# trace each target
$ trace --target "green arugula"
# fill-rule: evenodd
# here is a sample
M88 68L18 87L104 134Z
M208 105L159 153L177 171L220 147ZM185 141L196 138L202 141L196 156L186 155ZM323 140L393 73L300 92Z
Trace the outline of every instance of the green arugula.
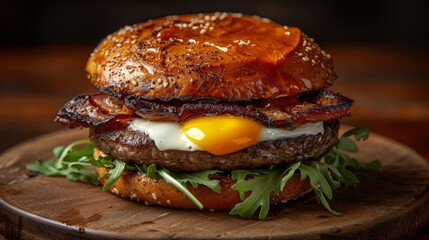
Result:
M282 168L272 167L268 169L240 170L232 171L232 178L237 182L231 187L238 191L243 202L236 205L229 213L233 215L239 215L243 217L252 217L259 208L259 219L265 219L268 213L269 205L269 197L272 192L277 193L282 190L287 182L293 175L296 171L300 171L301 180L309 179L312 189L316 196L317 201L323 205L329 212L336 215L341 214L330 207L328 200L332 200L333 196L332 191L338 188L342 185L349 186L355 186L359 182L357 178L350 169L362 169L375 170L381 167L378 159L367 164L363 164L345 154L345 152L354 152L358 151L357 144L348 138L352 136L358 141L365 140L369 137L369 131L365 128L354 128L344 133L340 138L336 145L323 157L319 161L315 161L304 163L297 162L286 168ZM250 192L248 197L244 199L244 194Z
M253 216L259 207L261 208L259 215L259 219L265 219L268 213L270 205L270 198L271 192L279 193L279 191L281 182L277 180L281 178L284 173L282 169L274 168L269 171L259 170L240 170L240 176L239 180L235 179L237 182L232 187L232 189L239 191L241 199L244 201L236 205L230 212L230 214L235 215L239 215L246 218L249 218ZM243 200L244 193L251 191L250 196ZM242 178L243 175L250 176L252 178ZM238 174L234 174L235 171L232 171L235 177Z
M202 209L203 205L199 200L195 198L187 188L187 183L196 188L200 184L204 185L216 192L221 192L221 187L218 180L214 179L210 179L210 175L222 172L221 171L213 170L185 173L171 172L164 168L158 169L155 164L138 166L127 164L119 159L115 159L109 156L104 157L100 156L96 159L93 157L94 145L89 139L82 139L71 143L67 146L59 146L54 148L53 153L57 160L38 161L28 164L26 169L41 173L47 176L62 176L72 181L78 181L87 182L98 186L100 183L95 172L87 168L91 166L107 168L107 172L102 177L107 180L102 189L103 191L107 191L123 174L125 170L139 171L145 174L150 178L162 178L166 181L174 186L186 196L197 206Z
M221 187L218 180L210 180L209 175L218 173L220 171L214 170L203 171L188 173L177 173L171 172L164 168L158 171L159 175L167 182L171 184L179 190L195 204L199 209L203 209L204 207L202 203L188 190L187 185L188 181L195 189L200 184L204 185L216 192L221 192Z
M333 199L333 191L343 185L348 186L355 186L359 182L352 169L361 169L376 170L380 168L380 163L377 159L367 164L363 164L348 156L346 152L357 152L358 148L355 142L349 138L353 137L357 141L365 140L370 136L367 128L354 128L344 133L339 139L337 143L327 154L316 161L311 161L303 163L297 162L285 167L272 167L264 169L238 170L231 171L231 176L237 182L231 187L238 192L242 201L231 210L230 214L250 218L259 210L259 220L267 217L270 205L270 195L281 191L294 174L299 171L302 181L308 179L318 202L324 206L329 212L336 215L341 214L331 208L328 201ZM188 189L188 184L195 188L200 184L204 185L216 192L221 192L221 187L218 180L209 177L222 172L217 170L212 170L187 173L170 171L164 168L158 169L155 164L138 166L129 164L109 156L93 158L94 145L87 138L73 142L67 146L60 146L53 149L56 160L38 161L28 164L27 169L49 176L63 176L72 181L79 181L86 182L96 185L100 184L95 172L88 168L92 166L106 168L107 170L103 177L106 181L102 191L108 190L126 170L141 172L151 178L161 178L175 187L191 200L198 208L203 209L203 205Z
M91 142L87 139L85 139L76 141L65 147L60 146L53 149L53 152L57 160L39 161L31 163L27 165L27 169L33 171L41 173L48 176L63 176L72 181L79 181L88 182L95 185L99 184L96 173L93 171L87 169L87 167L92 165L89 161L89 156L92 156L92 154L94 147ZM75 148L79 146L83 148Z
M114 167L108 171L108 172L103 175L103 178L107 180L102 189L102 191L107 191L122 175L125 169L125 163L119 160L115 159L113 163Z

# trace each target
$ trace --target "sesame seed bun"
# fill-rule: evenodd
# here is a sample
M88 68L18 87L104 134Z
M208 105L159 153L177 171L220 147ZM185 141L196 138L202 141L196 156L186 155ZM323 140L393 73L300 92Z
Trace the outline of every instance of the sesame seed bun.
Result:
M146 99L158 99L162 100L211 99L243 100L275 98L325 88L331 85L336 78L332 58L297 28L283 26L265 19L237 14L215 13L207 14L173 16L157 19L123 28L112 34L102 41L89 58L86 69L91 82L104 93L117 96L136 95Z
M145 174L137 172L126 172L107 190L117 195L135 201L142 202L148 205L149 204L186 209L198 209L194 203L175 187L162 179L150 178ZM229 210L242 201L237 191L230 188L236 182L229 176L224 175L220 180L220 185L222 189L220 193L216 193L209 188L203 185L199 185L194 189L189 183L187 189L204 205L204 210ZM295 174L286 184L282 191L277 194L272 193L270 199L271 204L283 202L301 197L312 189L308 179L301 181L299 174ZM106 181L102 176L106 173L106 168L97 168L96 171L99 177L100 182L104 185Z

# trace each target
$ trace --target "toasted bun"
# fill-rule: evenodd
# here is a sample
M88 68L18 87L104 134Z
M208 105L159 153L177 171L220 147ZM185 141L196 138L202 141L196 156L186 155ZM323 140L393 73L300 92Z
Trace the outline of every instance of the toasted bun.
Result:
M184 209L197 209L197 206L191 202L188 198L173 186L161 179L153 179L149 178L144 174L136 172L126 172L110 187L109 191L124 198L144 203ZM189 191L204 205L204 210L230 210L237 204L242 202L237 191L230 188L236 182L229 177L225 176L220 179L220 184L223 190L218 194L202 184L195 188L188 184ZM286 184L282 192L278 194L271 193L270 203L279 203L298 198L311 190L311 186L309 180L301 181L299 174L295 174ZM105 184L106 180L102 177L106 172L106 168L97 168L96 171L102 184Z
M336 78L331 58L310 39L297 28L283 26L265 19L237 14L216 13L207 14L172 16L126 27L110 35L100 43L89 59L86 69L91 82L103 92L116 96L137 95L143 98L167 100L176 99L198 99L209 98L235 100L264 99L280 97L323 88L330 86Z

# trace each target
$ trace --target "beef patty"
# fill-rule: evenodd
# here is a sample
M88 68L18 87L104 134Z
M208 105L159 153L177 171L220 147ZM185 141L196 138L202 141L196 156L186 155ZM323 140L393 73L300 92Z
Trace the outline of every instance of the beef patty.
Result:
M233 153L219 156L203 151L184 151L172 150L160 151L155 144L146 134L125 128L109 131L100 131L96 128L91 128L90 133L90 137L97 147L102 151L112 157L120 159L130 164L146 165L155 164L159 167L164 167L170 170L179 171L196 171L213 169L226 170L256 168L274 165L285 165L292 162L303 161L312 159L316 159L323 155L336 144L339 126L339 120L329 120L324 123L324 133L315 135L306 135L293 138L288 138L272 141L265 141Z

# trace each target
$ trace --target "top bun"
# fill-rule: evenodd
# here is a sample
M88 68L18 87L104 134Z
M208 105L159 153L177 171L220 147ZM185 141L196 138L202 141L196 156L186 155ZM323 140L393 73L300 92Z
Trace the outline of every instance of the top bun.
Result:
M90 56L86 68L90 81L104 93L121 97L135 95L146 99L177 100L205 99L244 100L276 98L319 89L330 86L336 78L331 57L297 28L280 25L264 18L224 13L170 16L123 28L104 39Z

